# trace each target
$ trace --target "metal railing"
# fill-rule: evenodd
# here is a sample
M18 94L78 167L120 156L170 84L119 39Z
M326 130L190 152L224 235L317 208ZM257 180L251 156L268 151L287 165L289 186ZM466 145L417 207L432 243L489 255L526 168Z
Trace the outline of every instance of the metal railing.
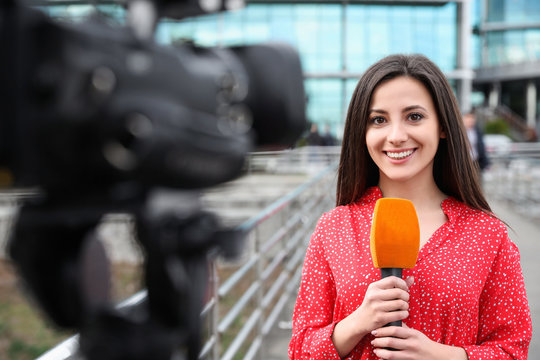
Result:
M300 280L302 264L306 247L317 220L324 211L328 211L334 204L334 192L335 166L330 166L311 180L277 201L254 217L242 224L240 228L249 233L249 243L254 249L248 260L241 266L219 286L215 288L214 302L210 302L205 312L214 316L212 323L217 324L202 351L200 358L228 360L237 358L240 353L242 359L256 359L265 339L290 297L294 295ZM222 312L220 308L227 297L235 299L233 306ZM227 346L220 340L229 332L235 335ZM233 324L243 317L247 318L235 331ZM219 273L215 267L214 280ZM248 280L250 272L255 281Z
M305 172L311 170L321 169L337 161L340 155L341 146L304 146L306 147L297 148L284 151L274 151L256 152L251 154L247 163L247 169L248 173L260 171L267 173L280 173L289 174L299 172Z
M247 234L245 256L234 264L218 261L211 264L211 273L209 285L212 295L202 312L201 317L205 330L199 359L258 359L265 344L265 338L273 327L288 301L294 299L300 281L302 264L309 238L321 214L334 206L337 157L340 151L335 146L326 148L304 148L289 151L251 155L250 162L257 162L256 166L251 166L251 171L263 170L280 172L287 168L296 170L310 168L316 170L316 175L308 176L309 180L274 202L240 225L239 229ZM78 336L76 335L59 344L38 358L38 360L68 360L83 359L78 352ZM118 306L135 308L145 302L146 292L142 290Z
M491 161L491 165L483 174L483 179L484 189L489 198L504 201L518 212L530 218L540 218L540 143L532 142L524 143L511 143L506 147L497 149L488 154Z

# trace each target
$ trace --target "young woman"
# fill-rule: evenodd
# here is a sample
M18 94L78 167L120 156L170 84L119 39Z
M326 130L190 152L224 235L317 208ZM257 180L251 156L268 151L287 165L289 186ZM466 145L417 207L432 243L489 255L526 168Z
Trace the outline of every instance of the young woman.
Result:
M467 138L455 97L442 72L424 56L393 55L382 59L367 70L357 85L348 110L338 175L337 208L322 216L312 237L305 259L301 284L293 317L293 333L288 353L291 359L479 359L526 359L532 331L531 319L523 281L518 250L508 237L505 225L493 215L480 187L478 176L470 156ZM421 247L415 268L403 271L403 280L396 277L380 278L380 270L373 267L369 245L370 230L375 201L382 197L406 198L413 202L419 219ZM383 326L394 320L403 320L403 327Z

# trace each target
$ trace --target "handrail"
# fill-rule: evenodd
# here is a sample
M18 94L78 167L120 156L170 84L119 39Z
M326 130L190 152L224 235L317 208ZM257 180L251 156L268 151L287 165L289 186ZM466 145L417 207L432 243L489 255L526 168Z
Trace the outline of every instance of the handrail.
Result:
M288 194L279 199L263 210L256 215L246 221L239 226L239 229L246 231L253 229L257 225L258 225L270 216L278 211L282 208L288 203L299 196L303 192L318 182L330 173L335 171L335 165L330 165L325 169L318 174L309 181L299 186Z
M240 299L224 316L218 327L218 334L213 334L219 337L229 329L234 320L239 318L240 314L245 311L247 303L251 300L258 299L254 310L240 329L234 339L220 359L225 360L231 359L239 353L242 345L246 344L250 334L256 334L244 356L244 360L256 356L263 344L263 339L295 289L288 286L293 281L299 281L297 268L301 265L302 256L298 259L297 253L304 254L309 236L321 212L309 211L321 203L321 197L327 196L326 191L300 207L300 213L305 214L313 213L311 221L306 221L300 217L294 217L298 228L285 232L290 236L270 234L266 239L256 239L259 251L219 287L218 294L221 298L232 290L251 269L257 271L257 279L246 292L244 292ZM326 181L334 182L335 164L320 173L307 183L301 185L291 192L272 204L255 216L245 222L239 227L246 231L253 230L292 203L308 190L321 182L326 176ZM283 268L266 291L264 285L265 280L270 279L270 274L277 268L276 259L281 259ZM282 249L272 254L271 258L263 265L264 258L277 241L283 240L286 236L287 240ZM282 219L283 228L293 228L292 216ZM326 211L333 205L333 200L325 205ZM294 266L290 266L290 259L294 259ZM273 308L272 302L280 295ZM260 323L256 332L254 328L256 323ZM324 189L333 188L328 186Z

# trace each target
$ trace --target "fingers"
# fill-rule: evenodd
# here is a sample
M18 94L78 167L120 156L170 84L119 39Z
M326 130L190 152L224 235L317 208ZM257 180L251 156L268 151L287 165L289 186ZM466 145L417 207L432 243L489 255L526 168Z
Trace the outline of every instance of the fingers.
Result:
M407 345L406 340L400 338L392 337L385 337L383 338L379 338L375 340L372 341L372 345L373 345L375 349L383 349L387 350L392 349L391 351L402 350L406 349Z
M374 283L382 289L390 289L395 288L400 289L407 292L410 285L407 282L407 281L394 276L390 276ZM406 279L410 281L410 277Z
M410 336L410 334L411 328L407 327L391 326L387 326L389 327L382 327L378 329L372 331L371 333L376 339L381 338L390 337L405 338L409 336Z
M372 335L376 338L370 343L378 350L389 350L387 349L401 350L406 349L407 345L407 338L410 337L410 329L401 327L393 326L388 326L390 327L385 327L372 331ZM381 353L377 353L377 355L384 358Z
M385 312L402 311L408 311L409 307L409 305L408 300L396 299L394 300L388 300L380 303L378 307L378 310L385 311Z
M379 328L370 333L375 337L371 343L374 348L374 352L377 357L383 359L429 359L440 358L433 355L435 354L442 354L432 348L434 344L439 345L431 340L421 332L408 327L404 323L404 327L391 326Z
M405 302L409 302L410 297L409 293L400 289L387 289L380 293L380 299L385 301L396 300L400 300Z
M376 322L376 323L384 325L397 321L401 321L406 319L409 315L409 312L405 310L398 310L396 311L392 311L383 313L379 313L377 317L375 318Z
M375 348L373 351L375 355L376 355L378 359L402 359L406 358L408 359L411 357L404 357L404 355L402 355L402 351L401 349L393 348Z
M408 291L410 284L412 284L411 276L405 280L392 276L391 276L372 283L369 285L368 290L366 296L370 296L371 293L379 299L386 301L390 300L399 299L408 302L410 297Z

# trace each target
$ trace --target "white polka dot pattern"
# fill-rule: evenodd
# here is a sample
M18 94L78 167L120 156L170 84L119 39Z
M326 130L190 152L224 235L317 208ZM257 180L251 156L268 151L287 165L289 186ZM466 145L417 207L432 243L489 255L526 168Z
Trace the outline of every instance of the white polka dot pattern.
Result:
M415 269L403 270L403 278L414 274L415 282L410 289L410 315L403 323L422 332L431 339L444 344L464 347L470 359L526 359L532 331L531 319L523 281L518 250L508 237L506 228L502 222L484 213L472 209L450 196L440 205L449 220L436 231L420 251ZM378 187L371 187L359 201L351 205L338 207L322 216L312 237L305 259L300 289L293 316L293 333L289 348L289 359L340 359L330 338L335 324L350 314L361 304L368 285L380 278L380 270L373 267L369 246L370 229L375 202L382 196ZM369 342L374 338L370 335L363 338L347 359L377 359Z

